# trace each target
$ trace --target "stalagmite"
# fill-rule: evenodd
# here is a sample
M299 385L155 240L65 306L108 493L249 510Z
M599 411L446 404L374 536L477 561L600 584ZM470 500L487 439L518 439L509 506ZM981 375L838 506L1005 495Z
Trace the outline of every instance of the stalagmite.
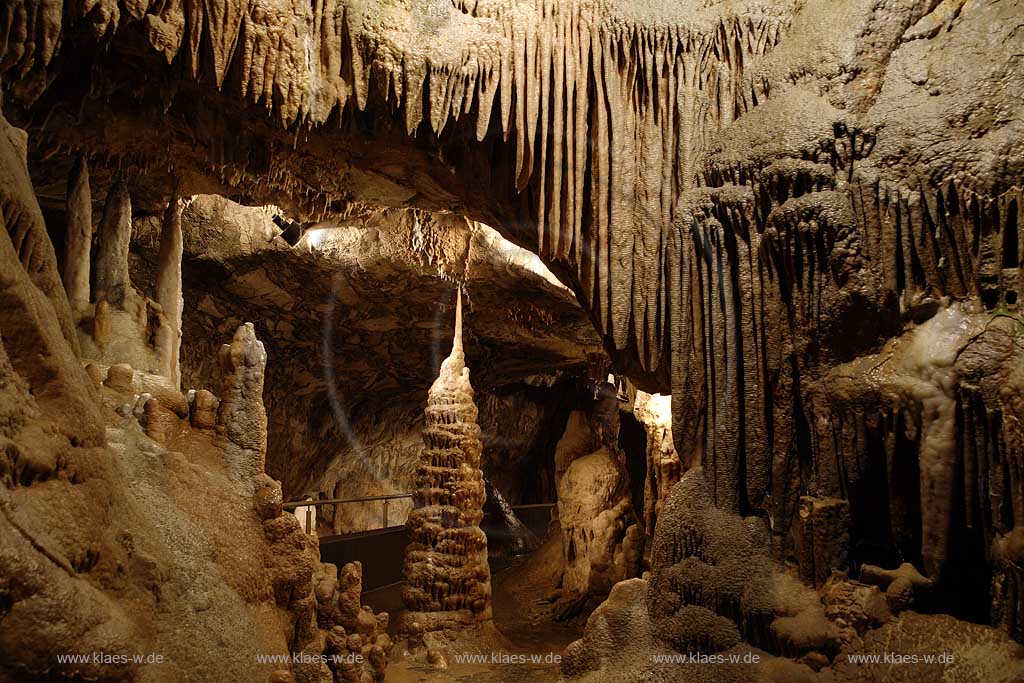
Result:
M110 340L113 333L112 327L111 308L109 302L104 298L100 298L96 304L93 319L93 327L92 336L95 343L101 350Z
M439 375L430 389L425 413L424 444L415 476L414 508L407 521L410 538L405 560L403 597L407 610L402 616L402 630L411 633L456 629L491 619L491 594L486 537L479 526L486 495L480 464L481 445L475 404L462 346L462 311L460 290L456 306L455 336L451 353L442 364Z
M66 204L66 230L64 264L62 276L73 316L78 319L90 303L90 256L92 237L92 199L89 182L88 166L84 156L80 155L75 162L69 177Z
M121 308L130 287L128 267L128 257L131 234L132 208L126 182L121 178L112 185L107 197L98 233L99 241L95 265L95 283L94 294L96 299L106 299L112 307Z
M231 343L223 345L220 352L220 362L224 376L218 417L217 434L224 448L224 457L230 476L255 488L264 469L267 439L267 420L262 397L263 391L264 373L267 357L263 344L257 340L253 325L247 323L238 328Z
M820 499L804 495L800 501L797 557L799 564L800 578L807 584L820 588L824 585L833 570L845 570L848 564L849 546L849 504L846 500L832 499Z
M217 417L220 402L219 399L207 390L201 389L194 393L190 402L190 421L193 427L197 429L216 429Z
M173 196L167 208L160 237L160 245L156 286L156 297L171 328L170 333L157 350L164 370L164 375L169 378L176 387L180 387L180 374L179 359L183 302L181 269L183 247L181 225L181 203L177 197Z

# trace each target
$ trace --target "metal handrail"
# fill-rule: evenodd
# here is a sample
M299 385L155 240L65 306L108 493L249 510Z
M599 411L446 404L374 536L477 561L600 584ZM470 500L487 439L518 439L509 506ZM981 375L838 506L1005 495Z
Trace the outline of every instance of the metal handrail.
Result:
M326 499L316 499L300 501L293 501L286 503L281 507L286 510L292 510L302 507L312 507L338 504L383 501L382 518L382 528L388 528L388 517L389 501L399 499L412 498L414 494L408 493L393 494L342 499L338 498ZM517 505L510 506L513 510L522 509L535 509L556 507L557 502L541 503ZM311 512L307 509L305 529L309 533L313 533Z
M315 499L303 501L291 501L283 505L283 509L292 509L309 505L333 504L355 502L365 502L379 500L387 500L405 498L410 498L414 495L411 493L403 493L401 494L395 494L343 499Z
M383 501L382 520L382 528L388 528L388 507L391 500L407 498L412 498L413 494L409 493L373 496L345 499L317 499L301 501L292 501L284 504L282 509L293 510L302 507L313 507L321 505L366 502ZM315 529L311 529L312 525L311 510L306 510L306 524L305 528L307 533L315 533Z

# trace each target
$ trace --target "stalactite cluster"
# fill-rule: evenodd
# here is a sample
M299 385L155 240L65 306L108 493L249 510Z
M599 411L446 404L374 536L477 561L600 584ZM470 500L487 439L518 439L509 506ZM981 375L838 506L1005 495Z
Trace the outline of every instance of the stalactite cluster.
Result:
M537 251L543 256L572 263L582 296L619 349L635 345L645 368L655 369L666 346L669 230L683 191L692 185L700 151L712 134L767 97L765 81L747 79L742 66L773 48L793 11L789 3L759 2L738 13L693 2L644 14L624 3L487 0L440 5L429 12L406 8L385 23L373 19L391 14L383 7L326 0L301 9L281 0L250 8L231 1L215 8L197 0L177 3L122 3L106 0L95 6L67 6L61 15L20 1L2 9L10 27L0 43L5 69L23 75L46 69L62 27L87 20L98 36L107 36L126 24L138 25L153 48L181 67L188 78L206 82L271 111L282 125L319 126L347 109L362 111L372 102L386 102L411 136L438 136L471 116L478 141L494 131L514 149L513 187L533 196ZM273 168L259 182L289 182ZM431 36L429 45L411 49L423 31ZM39 36L19 35L16 26L31 27ZM234 185L240 178L227 171L224 180Z
M456 310L455 336L451 354L442 364L439 375L431 387L425 411L424 444L414 478L414 508L407 521L410 537L405 559L403 597L408 610L402 614L403 629L411 633L455 629L491 619L490 573L487 561L487 539L480 527L486 495L483 475L479 468L481 448L477 413L462 346L462 311L460 290Z

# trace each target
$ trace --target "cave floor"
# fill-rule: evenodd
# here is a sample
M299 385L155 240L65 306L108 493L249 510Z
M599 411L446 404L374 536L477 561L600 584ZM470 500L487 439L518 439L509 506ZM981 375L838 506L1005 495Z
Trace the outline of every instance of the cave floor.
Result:
M556 660L568 644L581 637L585 619L580 618L566 623L555 623L551 617L552 607L544 601L551 593L560 571L561 542L557 535L545 541L532 555L500 569L492 565L492 579L494 623L503 638L466 648L466 655L474 658L473 662L455 661L461 647L457 643L449 647L447 670L437 670L426 664L421 657L401 656L402 645L398 644L394 650L400 654L389 662L385 683L485 683L554 682L559 680L560 666ZM487 660L481 664L481 656Z

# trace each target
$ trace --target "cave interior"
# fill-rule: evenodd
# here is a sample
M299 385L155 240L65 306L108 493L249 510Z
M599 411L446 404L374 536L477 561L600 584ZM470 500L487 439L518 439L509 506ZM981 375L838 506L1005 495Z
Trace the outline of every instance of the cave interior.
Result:
M523 683L1024 682L1024 277L1024 1L1008 0L5 0L0 7L0 425L0 682Z

